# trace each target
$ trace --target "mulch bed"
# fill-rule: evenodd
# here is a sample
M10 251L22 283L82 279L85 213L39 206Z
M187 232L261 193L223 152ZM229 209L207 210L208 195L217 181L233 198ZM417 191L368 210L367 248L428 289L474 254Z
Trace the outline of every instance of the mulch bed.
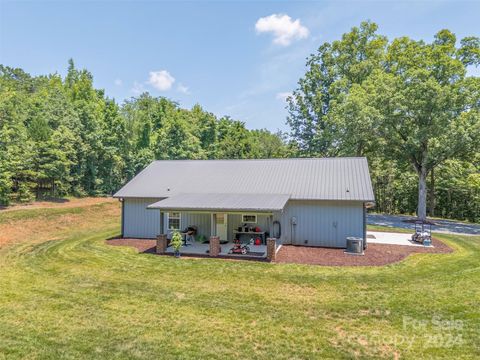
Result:
M438 239L432 238L433 247L427 247L396 245L380 244L369 243L364 256L344 254L345 249L324 248L287 245L283 245L278 252L276 258L276 263L293 263L332 266L381 266L401 261L409 255L413 253L450 253L454 251ZM105 240L107 244L115 246L130 246L136 248L138 252L155 254L156 241L149 239L119 238ZM195 257L201 257L197 255Z
M454 251L441 241L433 238L432 241L434 247L426 247L369 243L364 255L362 256L345 254L343 249L324 248L286 245L282 246L278 252L276 258L276 262L281 263L293 263L308 264L330 266L381 266L401 261L409 255L415 253L450 253Z

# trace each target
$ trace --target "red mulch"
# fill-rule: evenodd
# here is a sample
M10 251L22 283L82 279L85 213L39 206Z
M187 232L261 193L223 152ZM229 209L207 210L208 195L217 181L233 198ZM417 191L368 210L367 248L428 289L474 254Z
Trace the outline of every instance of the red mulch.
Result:
M345 254L343 249L312 247L303 246L283 245L276 255L276 263L293 263L332 266L378 266L385 265L401 261L409 255L413 253L450 253L454 251L438 239L432 239L433 248L428 248L416 246L390 245L369 243L364 255L362 256ZM130 246L135 248L142 253L155 253L156 241L151 239L119 238L106 240L107 244L115 246Z
M381 244L369 243L364 255L363 256L346 254L344 253L345 249L324 248L299 246L285 245L278 251L276 258L276 262L283 263L294 263L309 264L331 266L381 266L401 261L409 255L413 253L450 253L454 251L438 239L432 239L433 248L414 246Z

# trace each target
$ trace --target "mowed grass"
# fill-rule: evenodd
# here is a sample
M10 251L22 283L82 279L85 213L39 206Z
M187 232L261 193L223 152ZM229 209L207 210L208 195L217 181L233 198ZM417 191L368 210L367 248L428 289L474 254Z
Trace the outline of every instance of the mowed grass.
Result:
M103 358L111 359L176 358L186 359L267 358L287 359L338 358L412 358L480 358L480 237L437 235L456 250L450 254L417 254L400 263L383 267L327 267L287 264L183 258L137 254L133 248L107 246L103 240L119 233L119 204L111 203L70 210L69 226L51 226L48 236L26 235L0 249L0 358L76 359ZM31 209L28 214L0 213L0 225L7 215L10 227L15 220L20 228L25 221L45 221L53 224L69 215L57 209Z

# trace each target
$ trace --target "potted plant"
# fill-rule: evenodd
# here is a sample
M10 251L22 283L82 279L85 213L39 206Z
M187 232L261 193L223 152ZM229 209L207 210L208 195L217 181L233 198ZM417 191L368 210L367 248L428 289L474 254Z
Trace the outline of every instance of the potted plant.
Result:
M182 235L177 231L175 231L172 236L172 238L170 244L172 247L173 248L175 257L180 257L180 250L182 246L183 242L182 239Z

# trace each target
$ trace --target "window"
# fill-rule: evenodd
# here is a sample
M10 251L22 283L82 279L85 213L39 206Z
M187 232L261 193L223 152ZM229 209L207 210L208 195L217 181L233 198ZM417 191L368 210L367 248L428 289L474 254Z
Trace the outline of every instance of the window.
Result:
M223 224L221 225L225 224L225 214L221 213L217 213L216 216L216 223L219 224Z
M180 212L169 212L168 215L168 229L171 230L180 230L181 214Z
M249 214L243 214L242 217L242 222L245 223L257 223L257 215Z

